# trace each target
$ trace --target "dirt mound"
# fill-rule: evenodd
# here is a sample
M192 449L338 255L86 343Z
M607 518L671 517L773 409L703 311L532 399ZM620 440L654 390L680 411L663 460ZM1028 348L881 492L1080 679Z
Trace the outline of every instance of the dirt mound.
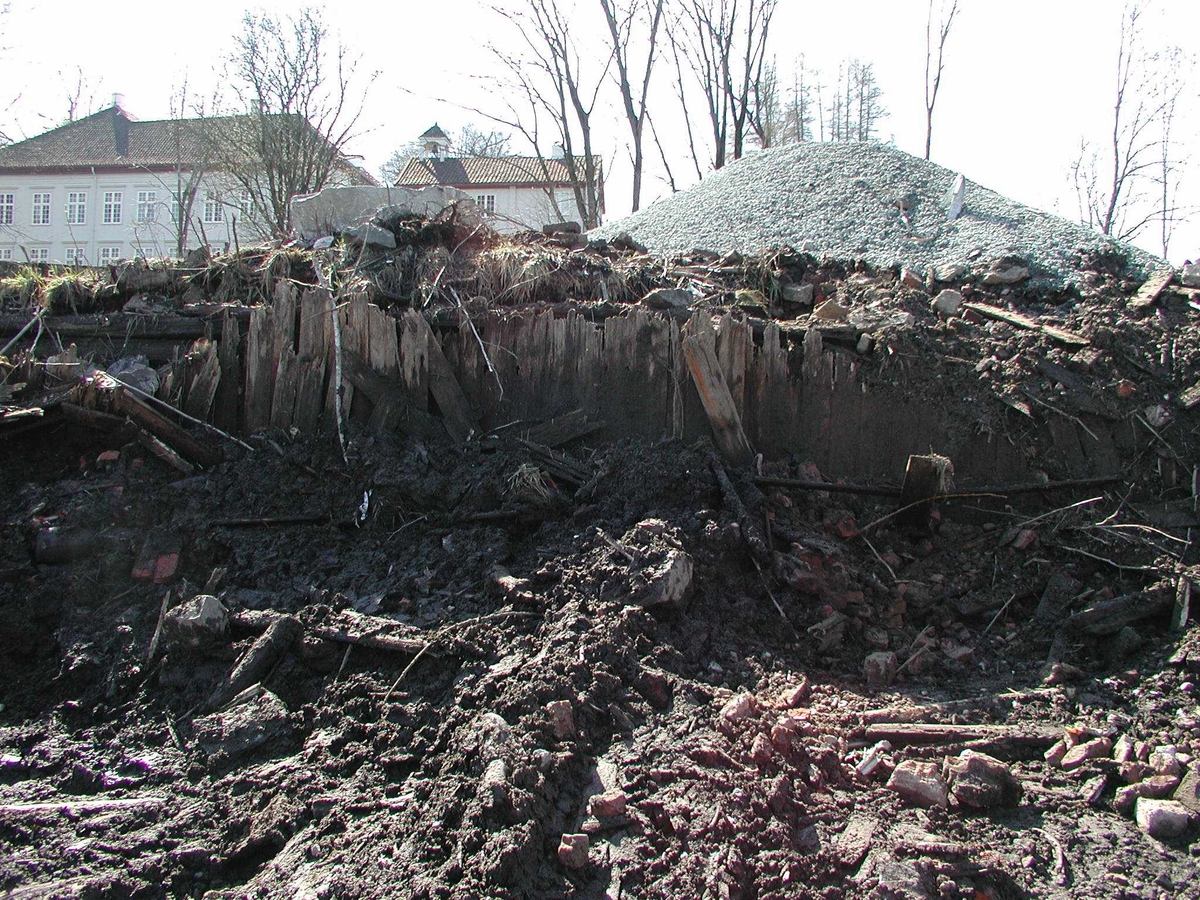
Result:
M1013 201L965 179L956 201L959 174L881 143L821 143L808 142L751 154L706 177L699 184L592 232L591 236L610 239L623 234L655 253L684 253L699 247L718 253L754 254L789 248L840 259L860 259L878 267L905 266L918 270L974 266L1009 256L1016 256L1032 269L1034 280L1060 285L1075 279L1077 258L1081 252L1118 252L1128 257L1134 268L1148 273L1156 261L1144 252L1112 241L1090 229Z
M327 442L257 442L206 472L180 479L137 444L115 448L77 436L38 449L36 467L15 464L34 448L15 439L4 446L6 540L0 589L6 686L0 731L0 886L17 896L158 897L559 897L564 896L941 897L1102 896L1115 884L1128 896L1187 895L1200 887L1186 849L1195 829L1150 851L1123 804L1122 783L1136 773L1145 791L1185 790L1200 736L1193 700L1194 630L1168 664L1170 588L1155 588L1163 556L1153 540L1116 541L1125 520L1119 494L1079 503L1061 493L1020 511L1001 505L912 534L891 527L891 501L817 491L792 492L734 474L741 513L716 479L711 448L667 442L565 450L574 466L602 474L588 494L549 473L536 452L502 439L466 448L355 435L348 466ZM979 782L992 768L949 767L946 806L923 809L888 782L894 770L929 759L929 780L964 749L986 752L1017 780L1020 795ZM32 562L49 527L101 536L48 564ZM1068 551L1100 526L1111 528L1109 561ZM746 534L769 526L772 567L756 566ZM767 475L819 478L820 472L778 464ZM175 562L171 574L139 566L146 555ZM1083 762L1057 761L1071 744ZM247 671L255 684L231 696ZM1095 638L1114 622L1117 639Z

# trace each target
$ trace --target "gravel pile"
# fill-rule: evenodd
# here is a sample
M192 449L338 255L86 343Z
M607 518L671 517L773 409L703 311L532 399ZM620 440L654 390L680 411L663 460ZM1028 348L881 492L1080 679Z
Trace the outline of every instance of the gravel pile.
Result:
M931 162L879 143L803 143L752 154L707 177L692 188L669 197L635 214L595 229L591 237L612 238L623 232L652 252L681 253L696 249L753 253L788 247L842 259L861 259L879 266L905 265L922 272L931 267L976 267L1006 256L1022 257L1030 265L1035 283L1062 283L1072 279L1077 253L1082 250L1117 250L1126 254L1131 265L1146 274L1159 260L1129 245L1119 244L1081 225L1021 204L966 180L961 215L951 223L947 216L959 174Z

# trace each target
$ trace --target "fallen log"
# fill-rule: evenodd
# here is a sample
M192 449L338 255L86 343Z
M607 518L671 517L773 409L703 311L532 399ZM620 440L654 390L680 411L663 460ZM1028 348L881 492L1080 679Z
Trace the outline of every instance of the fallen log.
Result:
M1062 737L1062 728L1024 726L899 723L875 723L865 726L865 740L872 742L887 740L895 746L952 744L961 742L982 745L1004 746L1026 749L1049 747Z
M210 709L218 709L247 688L260 681L283 656L304 631L299 621L292 616L282 616L268 626L266 630L251 646L233 668L223 683L214 692L208 703Z
M1175 603L1174 592L1152 590L1096 602L1070 616L1062 626L1066 630L1093 636L1104 636L1116 634L1133 622L1170 611Z

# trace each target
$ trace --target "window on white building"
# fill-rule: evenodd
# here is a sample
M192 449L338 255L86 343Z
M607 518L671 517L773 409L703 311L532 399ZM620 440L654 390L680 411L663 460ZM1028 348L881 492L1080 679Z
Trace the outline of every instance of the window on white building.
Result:
M27 252L31 262L49 262L49 248L45 247L39 248L30 248Z
M13 250L10 248L0 248L0 261L11 261L13 258Z
M51 214L52 194L49 192L35 192L32 196L32 225L47 225L51 224Z
M122 205L123 195L121 191L104 192L104 201L103 224L120 224L122 216Z
M99 257L101 265L106 265L115 263L122 258L121 246L104 246L99 249Z
M137 197L136 221L139 223L152 222L156 220L157 191L139 191Z
M479 207L487 213L495 213L495 195L488 194L486 195L477 195L476 200Z
M86 262L86 250L82 247L67 247L65 253L65 260L67 265L84 265Z
M181 205L178 198L173 197L171 202L170 213L170 218L172 223L179 223L181 215Z
M203 220L206 223L218 223L223 221L223 205L220 196L211 193L206 196L204 207Z
M68 192L67 199L67 205L66 220L68 225L81 225L86 224L86 218L87 196L86 192Z
M15 194L11 193L0 193L0 225L12 225L14 221Z

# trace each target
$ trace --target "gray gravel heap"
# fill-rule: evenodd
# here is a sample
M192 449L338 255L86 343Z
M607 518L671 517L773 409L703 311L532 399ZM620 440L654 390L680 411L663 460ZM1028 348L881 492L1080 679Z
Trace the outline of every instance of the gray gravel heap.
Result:
M1077 250L1118 250L1126 254L1132 267L1146 275L1160 261L1144 251L1113 241L1091 229L1019 203L967 180L962 213L953 223L946 219L958 173L880 143L801 143L751 154L708 176L692 188L666 198L637 213L595 229L590 237L612 238L624 232L653 253L684 253L695 249L752 254L787 247L840 259L861 259L878 266L904 265L923 273L928 267L978 267L1005 256L1019 256L1030 264L1035 283L1062 283L1072 280Z

